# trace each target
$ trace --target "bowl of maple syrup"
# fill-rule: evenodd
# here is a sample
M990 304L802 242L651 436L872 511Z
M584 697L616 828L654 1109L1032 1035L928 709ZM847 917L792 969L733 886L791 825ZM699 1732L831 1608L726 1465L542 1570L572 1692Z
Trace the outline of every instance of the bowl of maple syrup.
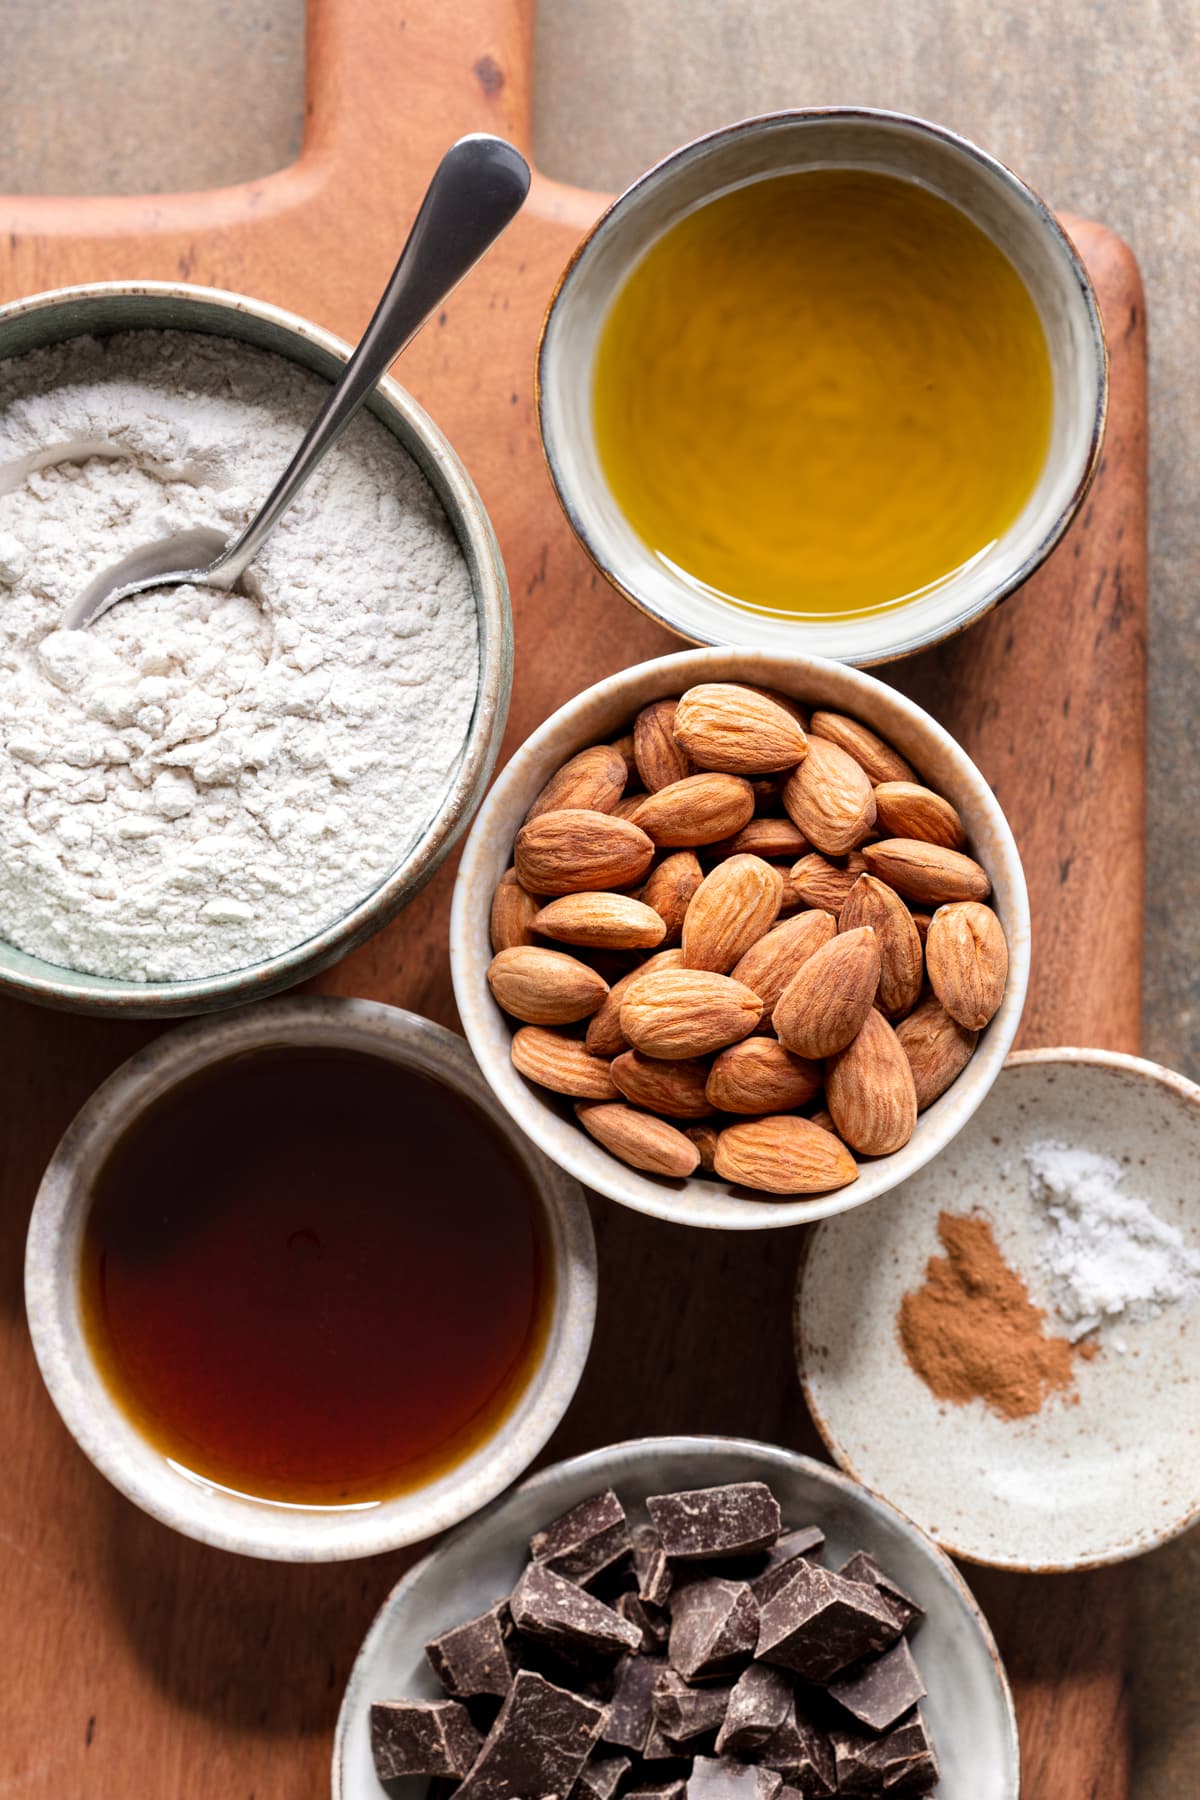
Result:
M281 1561L326 1561L379 1553L436 1534L478 1510L527 1468L564 1414L586 1362L595 1312L597 1258L582 1190L512 1126L458 1035L413 1014L371 1001L314 997L282 1000L177 1028L136 1053L97 1089L68 1128L43 1177L30 1222L25 1277L27 1314L40 1370L63 1421L97 1468L134 1503L183 1534L232 1551Z

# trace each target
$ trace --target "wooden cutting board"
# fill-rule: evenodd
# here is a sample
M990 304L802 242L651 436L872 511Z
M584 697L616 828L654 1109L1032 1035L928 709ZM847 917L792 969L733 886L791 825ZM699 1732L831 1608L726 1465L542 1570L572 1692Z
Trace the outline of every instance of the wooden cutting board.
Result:
M30 1800L86 1793L98 1800L297 1800L326 1793L330 1734L350 1660L376 1607L413 1552L331 1568L288 1568L239 1560L184 1541L141 1515L93 1472L52 1414L29 1351L21 1300L22 1239L39 1175L62 1128L93 1086L156 1028L73 1018L0 1004L4 1096L0 1153L0 1435L5 1475L0 1500L0 1792ZM888 673L958 735L994 784L1022 845L1034 907L1034 971L1022 1042L1138 1048L1141 986L1145 569L1145 334L1140 278L1128 249L1102 226L1071 222L1102 302L1112 354L1112 411L1102 470L1082 516L1045 570L990 619L942 649ZM299 163L267 179L221 192L154 198L0 200L0 298L101 278L179 279L242 291L296 310L352 339L366 322L439 152L460 132L487 127L529 144L532 0L314 0L310 18L307 140ZM404 359L403 379L448 431L481 488L507 559L516 625L517 669L506 751L571 694L608 672L678 645L609 590L578 550L556 507L538 452L530 375L537 328L558 271L603 198L537 179L526 213ZM596 1203L602 1291L595 1346L582 1388L549 1453L563 1454L632 1434L694 1430L755 1435L818 1452L792 1370L789 1311L799 1234L692 1234ZM1127 1572L1034 1579L972 1574L1005 1653L1020 1711L1026 1800L1127 1800ZM380 997L454 1023L445 949L450 867L394 924L319 982L324 991Z

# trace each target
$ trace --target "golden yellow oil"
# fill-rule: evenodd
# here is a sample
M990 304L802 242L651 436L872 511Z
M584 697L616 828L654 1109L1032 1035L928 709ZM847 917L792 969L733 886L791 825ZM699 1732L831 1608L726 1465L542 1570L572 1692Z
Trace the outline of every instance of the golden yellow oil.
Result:
M799 617L849 616L895 606L936 586L986 551L1018 515L1037 481L1049 440L1053 390L1045 333L1027 289L1006 256L957 208L914 183L867 171L829 169L769 177L728 192L684 217L653 244L620 289L602 329L594 370L593 413L600 462L618 505L651 551L694 583L755 611Z

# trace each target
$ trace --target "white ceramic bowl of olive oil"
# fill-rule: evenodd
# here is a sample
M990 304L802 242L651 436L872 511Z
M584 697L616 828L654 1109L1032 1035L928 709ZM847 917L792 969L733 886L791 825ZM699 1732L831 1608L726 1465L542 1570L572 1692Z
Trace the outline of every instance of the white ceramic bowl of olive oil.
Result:
M641 177L602 217L566 269L547 315L538 356L539 417L546 458L568 519L597 566L635 604L691 641L818 655L865 666L915 652L961 629L1026 580L1064 533L1098 465L1107 401L1107 358L1095 298L1081 260L1051 212L1014 174L966 140L915 118L854 108L782 113L744 121L689 144Z

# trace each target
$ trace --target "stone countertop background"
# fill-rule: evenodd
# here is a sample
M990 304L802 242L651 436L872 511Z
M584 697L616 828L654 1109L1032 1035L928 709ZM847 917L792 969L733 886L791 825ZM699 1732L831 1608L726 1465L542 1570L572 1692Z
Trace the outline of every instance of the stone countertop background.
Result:
M584 186L617 189L683 140L742 115L796 104L866 103L925 114L969 135L1018 170L1055 207L1101 219L1130 241L1146 279L1151 353L1148 860L1144 1042L1145 1054L1200 1079L1200 909L1194 908L1200 778L1190 730L1200 662L1192 599L1200 577L1200 438L1196 370L1200 341L1200 39L1193 1L1066 0L1062 7L990 7L981 0L868 0L854 8L825 0L540 0L536 32L535 153L546 173ZM2 0L5 51L0 63L0 192L86 194L183 190L225 185L287 165L299 151L304 109L304 0L155 0L152 16L134 0ZM1195 1800L1200 1791L1200 1670L1195 1653L1195 1620L1200 1608L1200 1530L1141 1562L1134 1670L1136 1735L1134 1800Z

